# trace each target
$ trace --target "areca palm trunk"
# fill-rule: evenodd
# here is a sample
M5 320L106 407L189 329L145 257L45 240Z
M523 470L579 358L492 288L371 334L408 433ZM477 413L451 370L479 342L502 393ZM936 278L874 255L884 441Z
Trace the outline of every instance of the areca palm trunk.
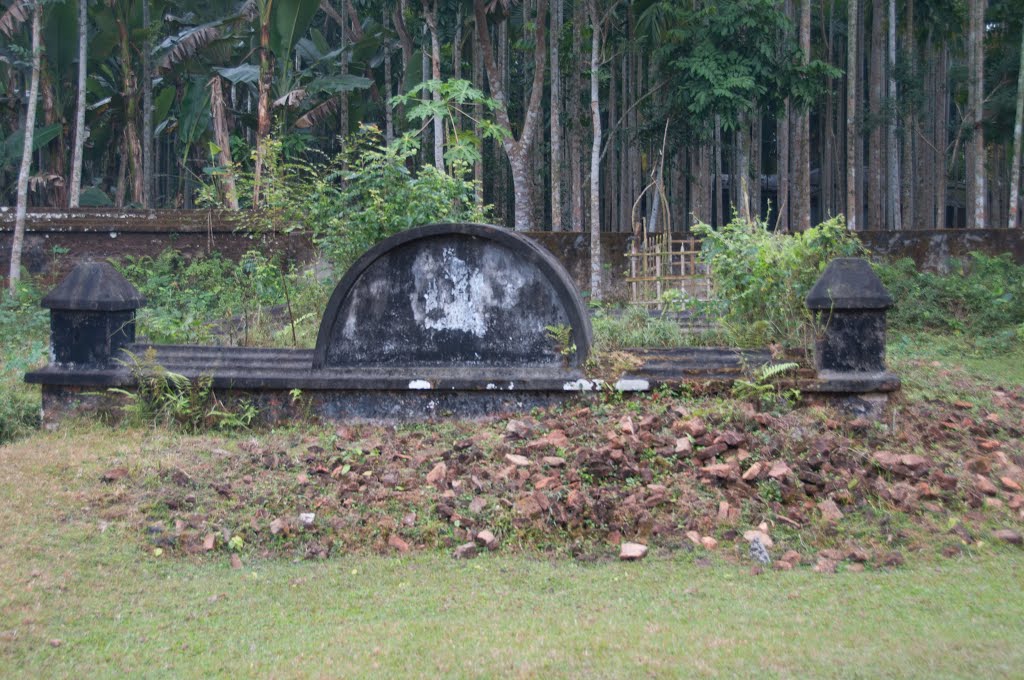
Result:
M857 133L858 91L860 65L857 47L858 0L849 0L848 8L847 55L846 160L846 218L848 230L856 231L860 228L859 215L860 206L857 189L858 160L857 145L860 140Z
M143 150L138 127L139 108L138 97L138 84L132 60L129 31L126 23L127 19L123 17L117 21L119 34L123 93L125 104L124 119L124 134L128 158L128 179L130 186L130 200L137 204L144 204Z
M596 0L589 0L588 4L592 29L590 65L590 106L593 131L591 153L590 182L590 268L591 300L602 301L601 260L601 249L600 236L601 232L600 205L600 163L602 136L599 93L599 75L601 47L601 32L599 12Z
M153 116L152 68L150 29L150 0L142 0L142 20L146 35L143 46L142 64L143 88L142 175L143 193L141 202L145 208L153 208L154 169Z
M809 110L799 112L797 123L796 138L796 154L794 180L794 209L792 213L796 230L804 231L810 228L811 218L810 155ZM802 0L800 12L800 30L799 37L803 63L807 64L810 60L810 27L811 11L810 0Z
M74 145L73 149L69 201L68 208L79 208L80 202L83 156L85 137L85 113L86 105L88 25L87 0L79 0L78 24L79 36L78 53L77 94Z
M1024 26L1022 26L1022 40L1019 75L1017 88L1016 109L1014 129L1011 180L1007 227L1011 229L1017 228L1020 185L1020 171L1021 167L1022 139L1024 135Z
M983 129L984 87L984 17L987 0L973 0L969 5L969 43L968 108L972 130L972 134L966 148L968 161L966 171L968 188L968 228L978 229L986 227L986 184L985 169L986 161Z
M15 226L12 243L8 285L10 296L14 295L21 277L21 261L26 219L28 186L31 167L32 151L39 85L41 62L41 27L42 5L37 1L33 7L32 28L32 63L26 115L22 158L17 183L16 213Z
M887 129L887 192L888 199L886 209L889 228L893 230L902 230L901 190L899 156L900 152L897 136L897 114L891 111L888 116ZM896 21L895 0L888 1L887 50L888 74L887 82L888 98L891 107L896 102L896 82L895 78L896 58Z
M554 0L551 13L550 50L550 177L551 205L551 231L561 231L562 196L561 191L561 128L560 115L562 103L561 98L561 82L559 44L564 0Z
M261 183L265 152L265 139L270 134L271 126L270 104L269 97L273 76L273 65L270 49L269 1L267 7L261 14L259 59L260 63L258 86L256 154L254 165L254 178L252 204L254 209L260 207L262 190Z
M432 5L428 5L428 0L423 0L424 16L430 34L431 50L430 60L431 64L431 79L439 84L441 77L441 56L440 39L438 31L438 5L437 0L433 0ZM439 171L443 172L445 168L444 161L444 133L442 115L433 115L433 141L434 165ZM440 104L441 95L439 90L435 88L431 95L435 106Z

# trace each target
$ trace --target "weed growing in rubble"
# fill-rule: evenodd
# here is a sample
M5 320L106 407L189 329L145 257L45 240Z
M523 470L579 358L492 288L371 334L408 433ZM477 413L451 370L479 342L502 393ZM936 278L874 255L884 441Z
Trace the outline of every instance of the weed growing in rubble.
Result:
M211 427L219 429L237 429L249 427L259 411L253 403L241 403L237 408L230 408L218 399L212 388L212 379L207 375L193 379L168 370L157 363L155 350L150 348L140 357L129 352L129 364L136 386L134 391L110 387L109 392L122 395L126 400L121 409L131 424L143 424L174 425L191 434Z

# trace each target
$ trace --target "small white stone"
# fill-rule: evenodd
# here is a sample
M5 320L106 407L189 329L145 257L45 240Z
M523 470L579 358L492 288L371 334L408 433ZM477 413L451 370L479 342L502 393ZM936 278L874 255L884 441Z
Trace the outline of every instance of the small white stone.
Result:
M582 378L574 381L564 383L563 388L564 391L592 391L594 388L594 382Z
M648 547L645 545L637 543L627 542L621 545L620 554L619 556L620 560L630 561L637 560L644 558L648 551Z
M619 391L626 392L637 392L648 391L650 387L649 381L642 379L624 379L619 380L614 387Z

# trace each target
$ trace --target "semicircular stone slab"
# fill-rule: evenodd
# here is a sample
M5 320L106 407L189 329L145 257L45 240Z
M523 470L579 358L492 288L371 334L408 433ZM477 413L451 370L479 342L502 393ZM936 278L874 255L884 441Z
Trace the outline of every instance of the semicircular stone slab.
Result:
M334 291L321 324L313 360L313 369L382 366L579 367L589 354L592 332L585 306L568 273L550 253L531 239L500 227L476 224L435 224L402 232L374 246L349 269ZM550 328L568 330L568 341L559 344Z

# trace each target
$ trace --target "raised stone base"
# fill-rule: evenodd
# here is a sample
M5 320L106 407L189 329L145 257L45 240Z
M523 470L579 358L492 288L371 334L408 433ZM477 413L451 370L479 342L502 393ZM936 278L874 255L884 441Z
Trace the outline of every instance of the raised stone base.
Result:
M546 408L571 400L588 398L579 392L531 391L506 392L470 390L434 391L400 390L314 390L296 393L281 389L253 390L214 389L214 397L230 411L240 413L248 405L256 408L255 422L264 425L276 425L295 421L354 422L392 422L431 421L452 418L476 419L507 416L527 412L535 408ZM123 419L130 397L102 388L98 390L71 386L42 385L42 416L44 427L51 430L64 419L79 417L98 419L104 422L117 422Z
M873 420L881 420L885 418L889 401L889 395L899 390L902 382L894 373L883 371L872 373L850 373L823 371L818 373L816 379L807 381L800 387L806 403L821 403L830 405L854 417L863 417Z
M887 418L889 403L889 393L881 392L872 393L805 393L805 404L821 404L830 406L851 417L861 417L874 421L883 421Z

